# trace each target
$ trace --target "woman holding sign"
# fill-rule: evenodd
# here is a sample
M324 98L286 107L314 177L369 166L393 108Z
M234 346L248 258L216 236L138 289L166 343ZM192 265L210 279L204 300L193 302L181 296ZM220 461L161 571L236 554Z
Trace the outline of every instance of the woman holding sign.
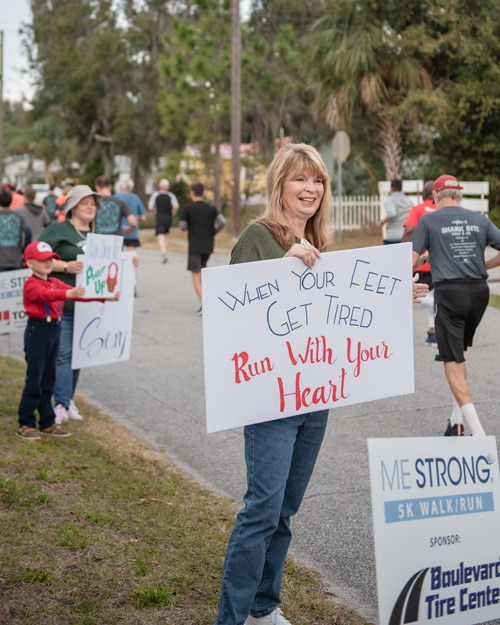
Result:
M54 260L53 276L70 285L75 286L77 274L83 270L83 262L76 260L77 256L85 252L87 234L94 231L94 223L96 212L101 200L101 196L86 185L77 185L67 193L65 208L65 221L52 223L43 231L40 240L47 242L60 257L60 260ZM71 370L72 343L74 316L74 302L65 301L61 325L61 334L56 369L56 379L54 392L56 423L60 424L70 418L78 420L82 418L73 400L80 370Z
M280 609L280 590L284 565L291 538L290 518L299 509L316 461L327 424L328 409L246 426L244 430L248 489L244 499L245 506L239 513L227 547L217 625L290 625ZM312 267L329 241L330 182L326 168L319 154L313 147L303 144L290 144L278 150L267 173L267 188L268 206L264 214L244 231L232 252L231 264L293 256L301 259L307 267Z
M298 511L314 468L327 424L328 409L245 426L244 432L247 473L247 491L244 497L244 508L239 512L226 552L218 617L214 625L291 625L279 607L283 569L291 538L290 517ZM246 228L232 252L231 263L240 263L287 257L298 257L311 269L326 247L329 239L330 185L325 165L316 149L304 144L288 144L277 152L267 173L267 208L262 216ZM414 301L427 290L427 285L413 285Z
M47 242L56 254L60 255L60 260L54 260L53 276L74 287L76 280L76 275L83 270L83 262L77 260L77 255L85 253L87 236L90 232L94 232L94 221L100 204L101 196L86 185L79 185L72 188L68 193L66 198L65 211L66 220L62 222L54 222L47 227L40 236L40 240ZM65 301L61 324L61 334L56 369L56 379L54 391L56 423L59 424L70 419L82 419L73 399L80 371L71 369L73 329L74 321L74 302ZM133 263L137 266L138 259L136 255Z

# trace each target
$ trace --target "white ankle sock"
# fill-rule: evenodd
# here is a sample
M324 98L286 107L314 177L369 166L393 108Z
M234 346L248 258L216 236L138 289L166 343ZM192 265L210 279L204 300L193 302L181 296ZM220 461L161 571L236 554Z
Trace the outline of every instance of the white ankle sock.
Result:
M462 413L460 407L457 402L454 396L453 397L453 409L452 414L450 418L450 423L452 426L463 423L462 418Z
M477 415L475 407L473 403L469 403L461 407L461 411L464 419L470 430L473 436L484 436L486 435Z

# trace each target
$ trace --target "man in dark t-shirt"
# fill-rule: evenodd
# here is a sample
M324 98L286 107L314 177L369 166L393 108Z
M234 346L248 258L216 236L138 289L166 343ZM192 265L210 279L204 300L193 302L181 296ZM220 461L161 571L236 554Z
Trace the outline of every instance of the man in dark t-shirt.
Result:
M7 189L0 189L0 272L18 269L22 268L23 258L23 252L25 248L31 241L32 237L32 233L24 217L9 208L12 201L12 193Z
M460 207L463 188L455 177L443 174L433 184L433 196L437 210L422 217L412 235L414 269L418 270L422 262L430 261L432 278L435 288L436 319L435 324L438 349L436 360L443 362L447 379L453 395L453 411L445 436L463 436L463 420L468 426L473 435L485 435L484 430L478 418L467 381L464 352L472 345L475 331L481 320L489 301L489 288L486 281L488 276L487 271L500 262L499 255L485 262L484 252L487 245L500 250L500 230L485 216ZM428 249L428 258L420 257Z
M100 234L127 235L133 232L138 224L137 219L126 202L112 195L112 186L110 181L104 176L99 176L95 181L95 189L102 197L101 204L96 213L96 232ZM122 219L126 219L130 225L127 229L122 229Z
M192 201L183 207L180 218L180 229L188 232L188 270L192 272L193 286L201 302L202 297L201 282L201 269L205 267L214 247L214 237L226 224L226 220L214 205L208 203L203 200L204 186L201 182L196 182L190 185L190 196ZM197 313L201 314L202 310L201 305Z
M43 200L43 204L52 222L53 221L57 220L58 212L58 206L56 202L56 196L54 192L55 187L52 183L49 188L49 192Z

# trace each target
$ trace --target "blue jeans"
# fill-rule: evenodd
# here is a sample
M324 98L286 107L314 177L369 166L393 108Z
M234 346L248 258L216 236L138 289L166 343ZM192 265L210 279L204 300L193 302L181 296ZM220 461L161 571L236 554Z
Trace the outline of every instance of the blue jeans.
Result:
M247 491L244 497L244 508L239 512L226 552L218 617L214 625L242 625L249 614L259 618L270 614L280 603L280 591L284 565L291 538L290 517L298 511L314 468L327 425L328 409L248 426L244 429L247 472Z
M71 369L72 344L73 336L74 313L64 312L61 321L61 334L58 354L56 366L56 381L54 391L54 395L55 405L60 404L68 409L69 401L73 398L75 391L80 371Z
M29 318L27 324L24 336L24 349L27 366L25 385L22 394L18 410L18 420L20 426L25 425L36 429L36 410L39 414L39 429L46 429L55 423L55 414L51 402L55 381L55 371L61 327L59 322L55 321L48 322L44 319L35 319Z

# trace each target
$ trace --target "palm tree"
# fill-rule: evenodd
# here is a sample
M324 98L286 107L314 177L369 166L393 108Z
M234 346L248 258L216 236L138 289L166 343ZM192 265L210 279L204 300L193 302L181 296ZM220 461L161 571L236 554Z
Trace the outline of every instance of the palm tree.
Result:
M441 95L432 93L432 80L427 70L428 60L417 43L423 35L423 27L419 28L403 10L393 11L389 19L389 10L380 8L392 3L383 3L348 0L332 0L325 15L312 26L311 66L317 82L316 111L332 128L348 130L354 113L358 112L373 119L373 130L378 153L384 165L387 179L402 178L403 170L402 125L417 127L421 119L421 112L441 105Z

